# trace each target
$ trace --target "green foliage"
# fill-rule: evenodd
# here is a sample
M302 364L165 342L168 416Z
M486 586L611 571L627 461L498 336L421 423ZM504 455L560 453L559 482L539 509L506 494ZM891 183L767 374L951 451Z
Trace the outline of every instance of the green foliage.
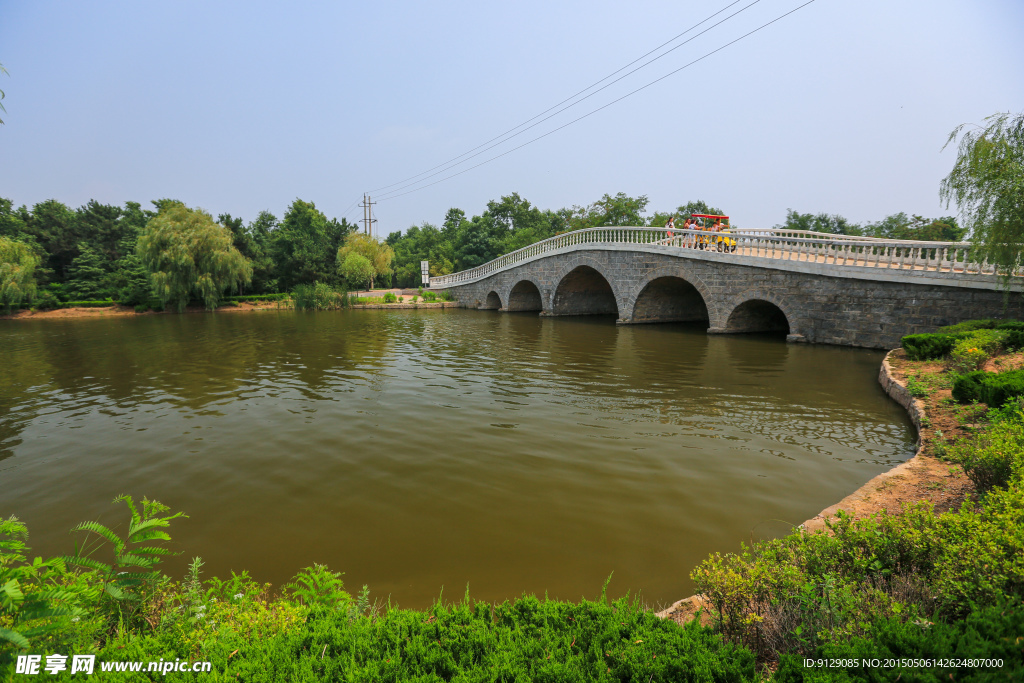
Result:
M952 325L945 326L937 328L937 332L943 334L955 334L971 332L978 330L994 329L1001 321L993 319L978 319L965 321Z
M374 268L370 260L362 254L354 252L350 252L345 256L343 261L339 264L339 272L351 286L355 288L366 287L371 287L374 274ZM340 251L339 258L341 258Z
M144 498L139 510L131 496L123 495L114 499L114 503L124 502L130 511L130 519L127 532L123 538L108 527L95 521L83 522L71 531L92 534L76 548L75 554L62 558L67 563L96 573L96 580L104 593L101 608L108 612L116 623L137 621L146 601L155 593L161 575L157 569L163 557L177 554L157 543L170 541L170 537L164 529L169 526L171 520L187 516L180 512L164 515L169 509L161 503ZM93 535L100 544L110 544L111 561L105 562L93 557L99 546L88 543Z
M13 516L7 519L0 518L0 642L4 642L15 650L26 650L32 647L32 641L61 627L61 619L85 614L75 605L78 595L65 586L66 567L61 559L43 560L37 557L31 563L27 558L28 549L25 542L29 534L24 524ZM0 673L9 665L15 651L0 647Z
M334 286L339 285L335 256L347 237L355 231L355 227L344 219L340 222L334 219L329 219L317 209L314 203L296 199L288 209L280 226L269 232L269 252L276 266L277 284L282 290L289 290L298 284L310 285L321 282Z
M828 642L809 654L812 659L851 662L853 666L842 668L806 668L800 656L784 655L772 682L777 683L895 680L935 683L942 681L1008 681L1024 679L1024 659L1019 636L1024 630L1024 607L1019 600L1009 600L971 613L963 619L950 622L888 618L879 618L872 621L869 635ZM1002 660L1002 667L897 666L883 669L864 666L865 661L877 660Z
M918 398L926 397L929 393L928 387L918 379L912 376L907 379L907 389L911 396Z
M392 264L394 257L394 251L390 245L370 236L354 232L346 238L344 243L338 250L336 260L339 273L354 286L368 281L371 289L375 279L388 281L393 273ZM353 258L359 255L362 259Z
M330 609L342 609L348 606L352 601L352 597L343 588L342 574L331 572L326 565L316 564L300 571L285 587L289 591L288 595L293 601L306 606L318 606Z
M124 305L137 305L146 304L153 296L151 281L149 274L136 254L130 253L116 262L114 271L110 278L110 282L116 290L116 295L119 302Z
M1012 370L998 373L992 373L981 371L971 372L961 376L954 382L953 392L953 398L963 404L976 401L987 404L990 408L997 408L1024 395L1024 370Z
M383 298L382 296L383 303L395 303L398 301L398 297L393 292L389 291L384 293Z
M983 329L967 333L955 342L950 352L947 363L950 369L956 372L969 372L977 369L1002 348L1006 333L1000 330Z
M437 300L437 293L432 291L428 291L424 293L422 298L426 302L433 302Z
M277 301L284 301L290 298L291 295L287 293L274 293L276 294L253 295L243 295L224 297L223 301L238 302L254 302Z
M311 285L299 284L291 295L296 310L328 310L346 307L350 303L345 290L337 290L327 284L318 282Z
M251 281L252 267L233 245L230 231L214 223L212 217L200 209L192 210L179 203L170 203L149 223L138 239L137 249L139 258L152 275L153 290L164 306L172 302L181 313L192 296L201 299L209 310L215 309L225 290L235 288Z
M931 333L927 334L917 334L904 336L901 340L901 345L905 352L908 359L913 360L927 360L945 357L952 351L954 345L961 337L960 335Z
M86 244L81 244L79 255L72 261L68 269L67 293L70 298L81 300L93 300L110 298L114 293L109 281L109 274L105 264L105 259L95 250Z
M947 205L955 201L970 231L975 249L974 258L988 260L1003 275L1008 276L1020 265L1024 246L1024 113L1014 116L1007 112L987 117L985 126L964 132L965 125L958 126L949 136L946 146L960 138L957 159L952 170L940 184L940 196Z
M974 402L980 402L982 399L982 385L985 378L991 374L984 371L973 371L959 376L954 381L952 392L953 399L962 404L966 404Z
M445 301L454 301L455 298L451 290L447 289L440 292L438 296L440 300Z
M26 243L0 236L0 305L8 312L17 307L24 301L32 301L36 292L35 270L40 265L40 259Z
M995 487L1007 487L1013 477L1019 477L1024 470L1024 419L1018 405L1014 405L998 420L982 433L957 443L949 449L948 457L962 466L966 474L981 492L986 492Z

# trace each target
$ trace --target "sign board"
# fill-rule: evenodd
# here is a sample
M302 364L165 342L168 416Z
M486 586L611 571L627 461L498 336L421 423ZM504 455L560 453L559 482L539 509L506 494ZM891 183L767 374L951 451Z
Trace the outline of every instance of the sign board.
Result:
M429 261L421 261L421 281L424 286L429 286Z

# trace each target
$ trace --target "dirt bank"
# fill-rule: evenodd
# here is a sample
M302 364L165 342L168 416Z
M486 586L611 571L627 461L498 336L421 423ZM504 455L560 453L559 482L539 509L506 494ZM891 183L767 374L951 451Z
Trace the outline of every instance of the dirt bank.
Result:
M1 315L0 319L13 319L18 320L84 318L150 315L161 315L169 312L146 311L138 314L133 307L127 306L113 305L108 307L77 307L56 309L45 311L33 311L26 309L21 310L11 315ZM216 312L236 312L278 310L277 302L260 302L258 303L241 303L237 306L229 305L216 308ZM199 307L190 307L185 311L191 313L200 313L207 312L205 308Z

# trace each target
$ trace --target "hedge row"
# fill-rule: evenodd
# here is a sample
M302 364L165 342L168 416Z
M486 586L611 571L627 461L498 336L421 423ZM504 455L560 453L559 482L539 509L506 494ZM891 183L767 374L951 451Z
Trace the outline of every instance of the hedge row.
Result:
M961 403L968 403L975 401L986 404L991 408L998 408L1010 400L1024 395L1024 370L1014 370L997 373L992 373L979 370L962 375L955 380L952 392L953 399Z
M935 333L907 335L901 339L901 345L905 351L907 358L911 360L928 360L942 358L949 355L958 341L968 338L977 331L993 329L1004 332L1003 346L1010 348L1024 348L1024 321L975 320L941 328Z
M287 293L274 293L276 294L254 295L243 295L226 297L222 298L224 302L244 302L267 301L281 301L289 299L291 295Z

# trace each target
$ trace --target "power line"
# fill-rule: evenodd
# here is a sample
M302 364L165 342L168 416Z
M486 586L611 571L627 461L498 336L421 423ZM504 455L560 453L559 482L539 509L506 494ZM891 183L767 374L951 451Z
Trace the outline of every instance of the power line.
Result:
M397 185L402 185L384 195L394 193L452 169L518 136L565 111L575 106L698 38L761 1L756 0L685 41L574 102L530 125L526 126L530 122L559 107L653 53L743 0L737 0L729 5L658 47L567 99L494 138L446 162L399 182L376 190L383 189ZM524 128L512 135L508 134L520 128ZM414 182L406 182L416 178L422 179Z
M747 33L660 77L612 101L537 137L473 166L433 182L399 194L378 198L378 203L416 192L467 172L473 170L535 142L590 116L661 81L754 34L816 1L809 0L803 4L756 28Z

